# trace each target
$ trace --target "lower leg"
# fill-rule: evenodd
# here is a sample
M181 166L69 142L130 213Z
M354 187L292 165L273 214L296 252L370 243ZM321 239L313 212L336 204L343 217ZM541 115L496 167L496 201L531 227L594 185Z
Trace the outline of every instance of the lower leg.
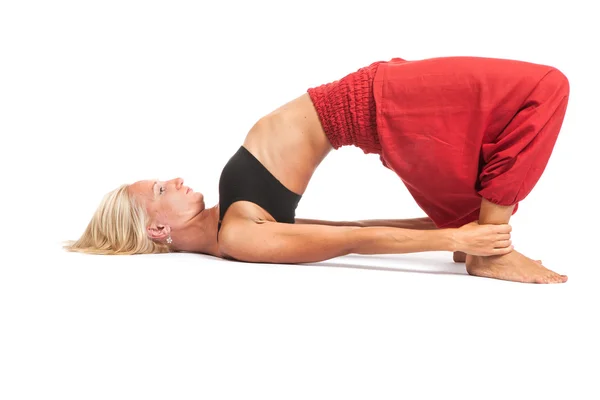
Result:
M514 206L505 207L496 205L484 199L483 198L480 210L479 224L507 224L513 212ZM453 252L453 262L462 263L466 262L467 254L460 252Z
M515 206L503 206L495 204L485 199L482 199L480 210L479 223L480 225L485 224L507 224L511 217Z
M528 283L563 283L567 281L567 276L556 273L544 267L542 263L531 259L516 251L504 255L483 257L467 255L466 260L466 264L467 272L472 275L490 278ZM482 199L479 221L480 224L504 224L508 223L513 211L514 206L502 206L492 203L485 199Z
M533 188L541 176L548 162L560 130L566 110L569 94L569 84L567 78L559 71L554 69L543 74L541 80L535 85L524 103L525 107L520 107L508 125L497 136L489 137L482 147L482 156L483 164L478 177L478 193L482 198L479 217L479 224L507 224L514 211L514 206L501 206L496 203L509 204L523 200ZM565 282L567 277L553 272L545 268L542 263L530 259L516 251L503 256L481 257L466 256L467 270L470 274L513 281L539 283Z

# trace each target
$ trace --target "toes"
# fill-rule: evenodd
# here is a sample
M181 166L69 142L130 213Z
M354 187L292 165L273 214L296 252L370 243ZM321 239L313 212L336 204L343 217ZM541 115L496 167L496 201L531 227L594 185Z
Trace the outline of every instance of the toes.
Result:
M565 275L563 275L556 273L553 274L552 281L554 283L565 283L568 279L569 278Z
M562 283L566 282L568 278L567 277L566 275L562 275L552 272L552 273L542 276L541 276L536 279L535 278L535 283L543 284Z
M554 274L547 276L547 283L563 283L567 281L567 277L565 275L561 275L556 273L552 273Z
M542 284L547 284L552 283L552 275L544 275L537 277L538 278L534 281L537 283Z
M551 274L552 275L547 275L542 278L542 283L548 284L553 283L555 283L556 277L555 275Z

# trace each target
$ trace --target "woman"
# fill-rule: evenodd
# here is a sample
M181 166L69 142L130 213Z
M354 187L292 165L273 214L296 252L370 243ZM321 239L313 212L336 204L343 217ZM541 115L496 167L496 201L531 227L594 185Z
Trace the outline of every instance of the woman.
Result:
M67 248L76 251L108 253L142 253L172 251L198 252L248 262L294 263L315 262L351 253L380 254L454 250L456 260L464 259L469 275L529 283L563 283L568 279L511 248L509 219L538 181L550 157L566 111L569 92L568 79L554 67L519 61L476 57L445 57L413 61L398 59L375 62L339 80L313 88L259 120L250 130L243 144L224 167L219 184L219 204L206 210L202 195L184 186L181 178L168 181L142 181L123 186L107 195L81 239ZM428 218L413 220L343 223L295 219L295 210L315 170L331 150L352 145L379 156L384 166L397 173Z

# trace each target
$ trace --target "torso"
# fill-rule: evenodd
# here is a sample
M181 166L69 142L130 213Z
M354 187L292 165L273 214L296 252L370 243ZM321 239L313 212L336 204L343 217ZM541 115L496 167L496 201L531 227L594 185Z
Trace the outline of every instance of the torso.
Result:
M304 193L312 176L316 169L332 149L331 145L324 132L315 109L308 94L304 94L260 119L252 128L247 135L243 145L254 156L285 186L290 190L300 195ZM250 219L258 223L268 221L275 222L274 218L265 210L256 204L244 201L233 203L229 208L223 221L223 225L242 219L246 220Z

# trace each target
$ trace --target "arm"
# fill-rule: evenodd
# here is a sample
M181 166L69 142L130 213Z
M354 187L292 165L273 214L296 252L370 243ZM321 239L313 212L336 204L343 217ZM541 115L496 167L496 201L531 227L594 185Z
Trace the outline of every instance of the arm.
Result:
M379 227L357 227L304 224L287 224L270 222L258 223L248 220L232 221L222 228L220 236L220 249L227 257L248 262L283 263L298 263L317 262L349 254L398 254L431 251L464 251L470 254L486 256L505 254L513 250L510 241L510 225L480 225L475 222L456 229L422 230L411 230L399 228Z
M313 224L333 226L345 226L368 227L374 227L378 226L383 227L392 227L408 229L429 230L438 229L434 222L428 217L422 217L424 218L406 219L392 219L388 220L376 219L356 221L332 221L308 219L295 219L296 224ZM454 262L463 263L466 261L466 253L459 251L454 251L453 258Z
M387 220L379 219L364 220L358 221L330 221L310 219L295 219L296 224L310 224L334 226L345 226L368 227L390 227L407 229L428 230L437 229L437 228L433 221L427 217L422 218L408 219L391 219Z
M397 254L430 251L450 251L454 250L453 230L420 231L397 228L378 227L333 226L309 224L286 224L269 222L258 224L251 221L237 221L225 226L221 234L220 244L224 253L230 257L240 261L276 263L299 263L316 262L350 254Z

